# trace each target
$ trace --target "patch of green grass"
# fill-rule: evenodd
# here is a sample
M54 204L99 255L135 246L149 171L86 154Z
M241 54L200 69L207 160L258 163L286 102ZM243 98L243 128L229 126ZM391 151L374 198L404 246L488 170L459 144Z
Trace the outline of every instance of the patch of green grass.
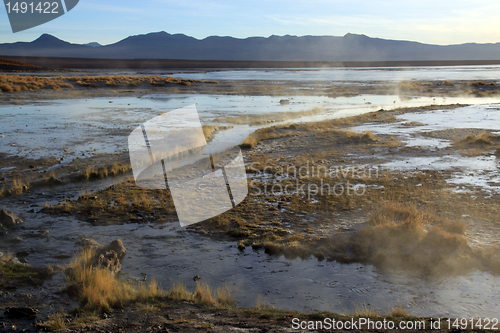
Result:
M6 285L15 282L21 284L30 285L29 277L33 278L37 278L39 273L41 269L23 265L9 263L8 260L13 257L10 255L2 257L0 264L0 270L4 273L0 277L0 288L2 288Z

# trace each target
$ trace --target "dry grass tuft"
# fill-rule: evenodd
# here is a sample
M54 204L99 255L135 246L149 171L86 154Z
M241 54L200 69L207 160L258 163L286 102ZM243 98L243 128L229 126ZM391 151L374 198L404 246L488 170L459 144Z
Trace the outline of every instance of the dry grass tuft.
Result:
M62 312L58 312L48 316L48 318L45 322L39 323L38 322L37 326L42 327L47 331L51 332L65 329L67 327L67 323L66 323L64 314Z
M110 175L114 176L125 173L131 170L131 164L127 164L115 163L111 166L109 173Z
M17 195L21 194L29 189L29 183L24 183L18 176L14 176L12 182L11 186L8 191L3 191L10 195Z
M219 306L228 307L235 305L236 301L235 299L231 297L232 291L230 286L226 283L223 287L218 287L216 291L217 297L217 303Z
M446 80L442 82L441 85L446 86L455 86L455 85L452 81Z
M400 91L422 91L422 83L415 81L403 81L399 83L398 87Z
M491 146L500 143L500 135L493 134L489 132L484 131L479 134L475 135L469 135L464 139L458 140L454 142L454 146L457 148L486 147Z
M181 282L177 282L179 283L174 283L168 293L169 297L175 300L189 300L192 298L192 294L187 290L185 284Z
M70 285L77 284L81 285L80 296L84 310L119 308L124 306L133 300L137 293L129 283L120 280L111 274L109 270L99 267L93 267L92 263L95 256L95 250L91 249L85 249L71 262L68 269L66 270Z
M40 90L42 89L61 90L62 88L66 89L70 89L74 86L66 82L64 78L60 76L56 77L43 77L23 75L0 75L0 91L7 92L32 91Z
M84 172L82 173L81 177L86 180L98 179L105 178L109 176L114 176L122 174L127 172L131 170L131 164L114 163L111 167L107 167L102 165L96 168L95 166L88 165Z
M154 298L165 294L164 290L159 286L155 279L153 279L148 283L150 284L141 283L138 287L136 293L135 300L142 303L147 302L154 299Z
M205 138L207 142L211 141L213 134L219 131L228 129L233 127L234 126L229 126L209 125L203 125L202 128Z
M197 282L195 291L193 297L196 302L201 304L208 305L215 305L216 303L214 300L215 296L214 298L213 292L207 282Z
M251 134L242 142L241 146L245 148L250 148L254 146L261 141L269 139L277 138L281 138L288 137L293 135L292 131L274 126L273 127L265 128L261 129Z
M275 308L274 306L266 302L264 298L261 294L258 294L256 300L256 302L254 308L260 310L271 310Z
M86 88L104 88L108 87L112 88L121 87L138 87L142 85L163 86L169 84L189 86L192 82L214 83L218 83L213 81L199 81L195 80L178 78L157 76L126 76L122 75L112 76L77 76L65 77L61 76L53 77L44 77L25 75L5 75L0 75L0 92L7 92L32 91L48 89L58 91L62 89L72 89L74 85Z
M392 269L415 269L424 272L444 271L453 272L459 272L473 267L474 263L472 259L473 253L464 234L466 229L464 223L460 221L448 221L433 214L421 211L414 205L395 202L389 202L373 214L366 227L359 230L351 241L356 248L356 255L359 259L364 257L368 261L380 267Z
M471 86L495 86L495 83L493 82L487 83L484 81L472 81L474 82L469 82L468 85Z
M406 312L402 306L403 305L399 305L395 307L392 307L390 311L387 314L388 317L397 318L407 318L412 316L407 312Z
M377 310L371 306L366 305L368 304L363 304L360 306L354 304L354 311L352 315L353 317L366 318L377 318L381 317L381 315L378 310Z
M80 77L76 76L66 78L71 81L80 86L93 88L104 87L138 87L142 85L163 86L168 84L189 85L193 82L197 82L214 83L214 82L192 80L188 79L174 78L170 76L165 77L161 76L127 76L123 75L109 76L87 76Z
M80 299L82 303L83 311L106 310L110 308L120 308L133 302L138 303L146 303L157 300L162 297L168 297L175 300L184 300L206 305L213 305L227 307L235 304L235 300L230 297L232 292L228 284L221 287L217 288L216 292L205 282L198 282L194 294L188 291L183 283L174 283L171 289L166 293L154 279L147 283L139 283L135 285L130 282L120 279L112 274L107 269L92 266L93 260L95 253L95 249L85 249L76 257L71 262L65 272L67 276L69 285L80 285Z

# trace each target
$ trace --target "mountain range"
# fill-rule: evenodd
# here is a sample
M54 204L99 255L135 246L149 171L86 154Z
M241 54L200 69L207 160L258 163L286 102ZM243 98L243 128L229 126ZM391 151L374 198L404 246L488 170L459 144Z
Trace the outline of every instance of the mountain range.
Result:
M101 45L97 43L75 44L64 41L48 34L44 34L32 42L0 43L0 56L60 57L71 58L116 59L162 59L246 61L440 61L495 60L500 60L500 43L490 44L469 43L465 44L441 46L408 41L389 40L348 33L344 37L328 36L289 36L251 37L243 39L228 37L212 36L202 39L198 39L182 34L170 34L165 31L140 35L131 36L113 44Z

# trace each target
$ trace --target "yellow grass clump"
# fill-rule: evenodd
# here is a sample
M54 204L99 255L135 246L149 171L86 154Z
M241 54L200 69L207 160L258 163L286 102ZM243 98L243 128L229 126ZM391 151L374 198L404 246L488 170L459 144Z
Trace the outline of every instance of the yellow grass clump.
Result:
M266 302L265 298L260 294L258 294L256 298L256 300L254 308L260 310L271 310L276 308L272 305Z
M89 310L96 309L102 309L122 307L131 302L137 294L132 285L113 276L109 270L101 267L93 267L92 263L96 254L94 249L86 249L71 262L66 272L70 285L80 285L79 295L84 308Z
M471 86L495 86L495 83L493 82L487 83L484 81L472 81L474 82L469 82L468 85Z
M0 75L0 91L7 92L32 91L44 89L61 90L62 88L67 89L73 88L73 86L67 82L66 82L64 78L60 76L56 77L44 77L25 75Z
M454 146L461 148L472 147L477 146L481 147L482 146L491 146L495 144L500 143L500 135L493 134L489 132L484 131L479 134L475 135L469 135L463 139L455 141Z
M455 86L455 85L452 81L446 80L442 82L441 85L446 86Z
M236 300L231 296L233 291L232 291L230 287L227 283L222 287L218 287L216 291L217 297L217 301L220 306L228 307L233 306L236 302Z
M364 318L376 318L381 317L381 314L374 308L373 307L366 304L362 304L361 306L354 304L354 311L352 315L353 317Z
M175 300L189 300L192 298L192 294L188 291L184 283L180 282L176 283L174 283L168 293L169 297Z
M184 85L187 86L193 82L214 83L218 83L213 81L197 81L197 80L158 76L126 76L122 75L112 76L75 76L65 77L61 76L51 77L43 77L27 75L12 75L4 74L0 76L0 92L5 92L9 93L23 91L33 91L45 89L50 89L58 91L62 89L72 89L74 85L87 88L116 87L137 87L142 85L161 86L168 84Z
M211 289L207 283L205 282L197 282L196 288L194 294L194 298L198 303L208 305L215 305L215 302L213 293Z
M407 268L416 269L423 272L430 271L440 271L457 272L471 268L474 264L472 259L473 253L465 236L465 224L460 221L448 221L433 214L421 211L415 205L396 202L388 202L372 216L366 227L359 230L353 240L357 252L357 256L365 258L369 261L381 267L398 269Z
M407 318L411 316L408 312L405 311L402 305L397 305L399 306L393 307L391 309L387 315L388 317L397 318Z
M138 289L137 287L135 299L138 302L143 303L151 300L158 296L166 294L165 293L165 292L158 284L155 279L153 279L147 284L143 283L139 284Z
M79 286L79 298L82 303L83 309L87 311L98 310L106 310L110 308L120 308L133 302L138 303L145 303L156 300L163 297L168 297L175 300L181 300L192 301L201 304L227 307L232 305L236 302L231 297L231 288L227 285L218 288L214 291L207 282L198 282L194 293L190 293L182 283L175 283L169 291L164 291L154 278L148 283L141 282L135 283L121 279L113 274L107 269L93 265L94 260L96 253L94 249L84 249L79 255L74 258L65 271L68 281L68 285L75 285Z
M399 83L398 87L400 91L422 91L422 83L415 81L403 81Z

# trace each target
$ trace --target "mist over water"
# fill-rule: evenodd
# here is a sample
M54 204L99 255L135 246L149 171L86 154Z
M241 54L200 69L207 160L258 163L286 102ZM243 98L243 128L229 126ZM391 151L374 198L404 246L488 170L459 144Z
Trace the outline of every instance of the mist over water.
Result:
M174 75L174 77L180 77L189 79L206 80L244 80L267 81L290 81L327 84L369 84L373 82L395 82L405 80L489 80L497 81L500 76L500 65L489 65L487 66L458 66L436 67L377 67L355 68L327 68L282 70L284 69L260 69L250 70L246 69L198 72L182 72Z

